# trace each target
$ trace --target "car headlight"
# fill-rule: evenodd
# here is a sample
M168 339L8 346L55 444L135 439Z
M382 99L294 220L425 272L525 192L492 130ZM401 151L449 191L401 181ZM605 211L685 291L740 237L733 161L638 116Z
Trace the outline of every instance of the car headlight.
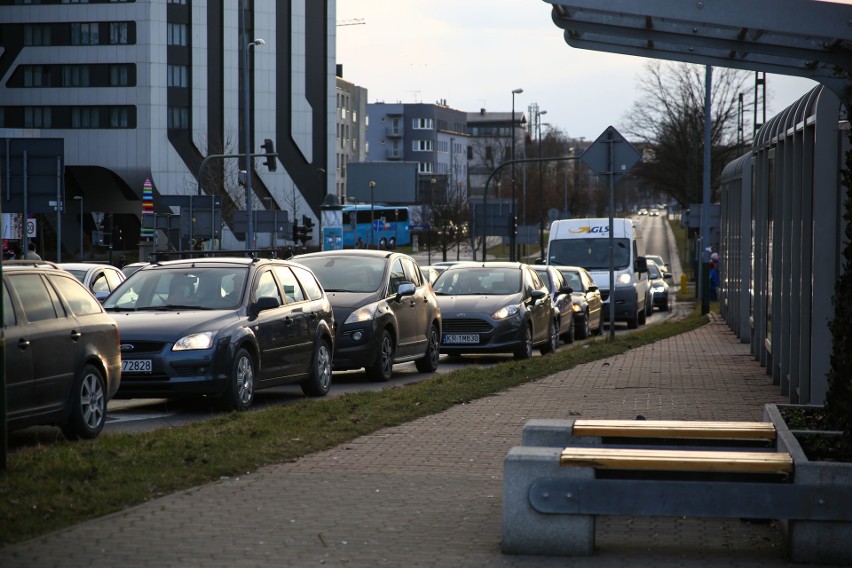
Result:
M577 313L581 312L582 309L580 305L576 303L574 303L573 306L573 310L576 314Z
M353 323L359 323L369 321L375 318L377 311L378 303L373 303L361 307L351 313L347 318L343 324L346 325Z
M212 330L204 332L185 336L176 341L172 349L173 351L196 350L207 349L211 348L215 334Z
M628 273L622 273L618 275L617 283L620 285L628 285L632 284L632 275Z
M652 292L657 293L661 293L665 291L665 287L661 286L653 286L652 288Z
M492 319L505 319L517 315L520 311L520 307L517 305L510 305L504 307L492 314Z

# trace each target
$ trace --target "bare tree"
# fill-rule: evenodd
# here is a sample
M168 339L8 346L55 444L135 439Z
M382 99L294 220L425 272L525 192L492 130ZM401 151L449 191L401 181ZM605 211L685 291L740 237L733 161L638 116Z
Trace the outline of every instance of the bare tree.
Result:
M641 162L632 173L684 205L701 201L703 182L705 67L682 63L664 63L653 61L647 63L638 85L639 95L625 121L626 132L635 139L642 141L654 150L646 155L653 157ZM742 152L737 143L738 112L748 117L750 105L744 101L740 107L740 94L746 90L750 74L744 71L716 67L712 72L711 113L711 187L717 188L723 166Z

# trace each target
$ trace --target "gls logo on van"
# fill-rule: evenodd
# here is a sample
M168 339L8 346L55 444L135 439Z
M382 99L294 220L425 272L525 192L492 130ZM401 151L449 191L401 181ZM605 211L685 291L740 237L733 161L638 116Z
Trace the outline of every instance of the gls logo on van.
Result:
M575 229L569 229L569 232L575 234L605 234L609 232L609 226L586 226Z

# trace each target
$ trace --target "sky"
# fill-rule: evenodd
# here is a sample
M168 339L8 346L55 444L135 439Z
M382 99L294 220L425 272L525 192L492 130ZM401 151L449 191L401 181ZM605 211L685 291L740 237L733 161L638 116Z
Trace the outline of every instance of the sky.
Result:
M368 102L434 103L444 99L449 107L468 112L486 111L509 112L512 108L512 90L522 88L525 92L515 95L515 112L527 111L529 105L536 102L545 114L540 118L545 126L560 129L567 137L594 140L610 125L619 131L636 98L636 84L648 59L572 48L565 43L561 31L550 19L550 4L542 0L337 0L337 63L343 65L344 79L368 90ZM808 79L767 74L767 118L773 117L818 84ZM340 25L355 20L364 21L358 25ZM752 90L745 95L753 100Z

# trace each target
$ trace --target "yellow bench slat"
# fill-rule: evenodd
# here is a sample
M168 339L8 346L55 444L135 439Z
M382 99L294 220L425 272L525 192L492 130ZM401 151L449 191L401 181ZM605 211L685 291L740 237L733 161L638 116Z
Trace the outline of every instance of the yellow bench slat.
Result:
M569 447L562 451L560 465L567 467L590 467L600 469L719 472L760 473L791 473L793 469L793 459L788 453L776 452L755 452L692 450L670 450L582 447Z
M759 439L774 440L776 436L774 426L769 422L704 421L650 420L575 420L572 434L580 436L674 438L713 439Z

